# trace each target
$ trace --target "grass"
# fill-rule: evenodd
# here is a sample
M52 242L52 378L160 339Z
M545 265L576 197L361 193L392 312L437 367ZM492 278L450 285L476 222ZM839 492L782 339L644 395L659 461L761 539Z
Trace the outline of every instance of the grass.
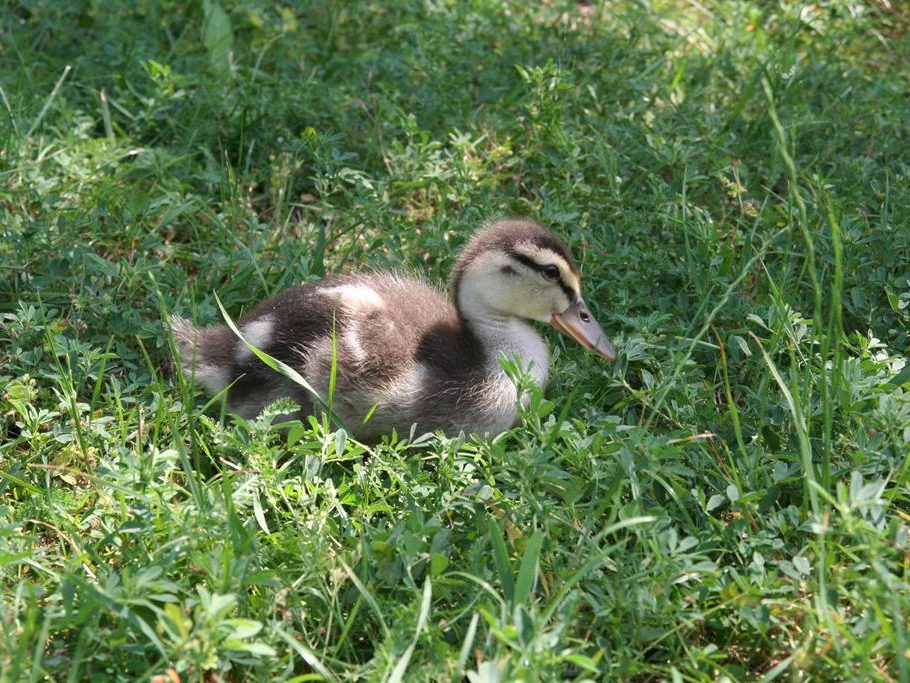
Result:
M910 549L910 105L910 14L898 2L711 3L659 0L632 3L370 2L292 3L152 0L130 3L5 3L0 10L0 622L0 680L633 680L910 680L908 560ZM233 418L163 370L170 353L162 322L173 312L207 323L220 319L216 295L232 316L293 283L366 266L414 269L441 283L473 225L505 213L532 216L563 234L581 263L587 300L620 352L611 366L548 332L555 364L547 397L535 395L518 428L494 438L398 435L367 449L319 418L288 430Z

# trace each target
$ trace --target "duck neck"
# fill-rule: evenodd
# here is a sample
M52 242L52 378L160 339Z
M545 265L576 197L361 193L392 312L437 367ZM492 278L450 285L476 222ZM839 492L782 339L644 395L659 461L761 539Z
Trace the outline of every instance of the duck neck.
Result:
M456 302L459 315L463 323L477 339L484 350L487 358L488 372L495 374L503 374L499 359L503 357L509 360L518 360L523 371L528 373L542 389L546 386L548 375L548 354L545 342L532 326L518 318L501 314L481 305L466 305L462 299Z

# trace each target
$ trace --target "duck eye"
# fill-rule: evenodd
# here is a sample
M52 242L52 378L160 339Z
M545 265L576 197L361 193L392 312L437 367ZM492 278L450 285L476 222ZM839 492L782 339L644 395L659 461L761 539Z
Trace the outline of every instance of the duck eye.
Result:
M552 264L547 264L549 265L544 265L541 269L541 273L545 279L552 281L557 281L560 277L560 272L557 266Z

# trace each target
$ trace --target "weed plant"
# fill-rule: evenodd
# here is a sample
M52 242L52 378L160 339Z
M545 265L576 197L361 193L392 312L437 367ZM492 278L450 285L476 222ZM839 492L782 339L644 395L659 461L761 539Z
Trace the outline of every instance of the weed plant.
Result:
M550 2L345 1L272 3L262 0L8 1L0 9L0 681L623 680L910 680L910 364L910 13L898 0ZM587 300L616 343L620 359L608 365L552 334L553 379L546 396L535 393L517 428L495 437L394 434L377 446L361 446L318 414L305 424L275 426L284 404L247 423L167 372L166 315L175 312L209 325L221 319L215 295L233 317L291 284L366 267L413 269L442 284L461 245L479 222L509 213L530 216L562 233L581 263Z

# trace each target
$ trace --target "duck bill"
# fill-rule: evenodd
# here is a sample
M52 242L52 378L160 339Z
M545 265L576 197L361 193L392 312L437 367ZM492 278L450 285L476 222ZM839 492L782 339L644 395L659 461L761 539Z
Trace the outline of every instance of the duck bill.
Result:
M576 301L561 313L552 316L549 324L575 340L587 349L610 361L614 361L616 357L615 350L588 309L583 299L579 296Z

